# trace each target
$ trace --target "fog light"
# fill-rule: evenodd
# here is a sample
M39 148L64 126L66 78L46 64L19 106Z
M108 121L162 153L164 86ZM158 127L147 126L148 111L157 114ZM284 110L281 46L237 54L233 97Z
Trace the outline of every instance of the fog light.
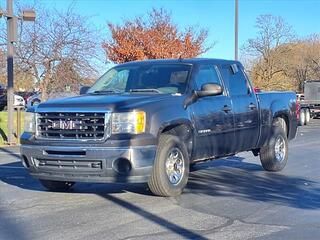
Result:
M112 166L115 171L120 174L127 174L131 171L132 167L130 161L128 159L124 158L119 158L115 160L114 159Z

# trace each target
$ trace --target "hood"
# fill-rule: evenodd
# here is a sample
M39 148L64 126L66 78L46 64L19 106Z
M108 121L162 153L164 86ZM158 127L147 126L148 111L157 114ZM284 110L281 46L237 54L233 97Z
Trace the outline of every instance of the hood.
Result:
M81 110L85 111L89 110L100 111L124 111L128 109L134 109L142 107L147 104L171 99L176 97L175 95L167 94L139 94L126 93L122 94L111 94L107 95L103 94L88 94L72 97L56 99L52 99L38 105L36 112L55 111L81 111Z

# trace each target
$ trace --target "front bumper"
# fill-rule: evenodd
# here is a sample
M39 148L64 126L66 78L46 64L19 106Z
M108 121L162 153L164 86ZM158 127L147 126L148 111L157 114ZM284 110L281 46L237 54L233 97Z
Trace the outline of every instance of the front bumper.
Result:
M147 182L151 174L156 152L156 145L123 147L101 147L69 146L55 146L27 145L23 144L20 149L22 162L32 176L39 179L62 181L85 182L119 182L124 183L143 182Z

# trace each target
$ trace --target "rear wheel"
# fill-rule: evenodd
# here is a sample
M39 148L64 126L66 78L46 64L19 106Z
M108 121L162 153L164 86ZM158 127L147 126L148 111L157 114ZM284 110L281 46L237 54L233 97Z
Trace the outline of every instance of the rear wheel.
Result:
M152 174L148 182L148 186L153 194L160 196L170 197L180 195L187 183L189 174L189 162L186 145L176 136L167 134L160 135L160 137L155 161Z
M305 125L309 124L311 118L310 113L310 111L307 107L305 110Z
M66 191L70 189L75 183L73 182L61 181L57 181L47 180L39 179L40 183L47 189L51 191Z
M276 119L273 124L270 137L266 144L261 148L260 153L260 158L262 166L265 170L270 171L281 171L286 165L288 158L288 142L287 137L281 124L281 120L280 119Z
M305 125L306 118L305 111L303 108L300 110L299 123L300 127L301 126Z

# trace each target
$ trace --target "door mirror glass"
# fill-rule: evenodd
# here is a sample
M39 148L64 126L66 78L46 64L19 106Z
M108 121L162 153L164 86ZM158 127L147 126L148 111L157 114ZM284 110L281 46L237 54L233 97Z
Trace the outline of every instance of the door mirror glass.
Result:
M201 90L202 91L197 91L197 93L196 93L198 97L202 97L211 96L221 95L223 92L222 86L220 84L214 83L209 83L202 85Z
M80 95L86 94L87 92L90 88L89 86L81 86L80 91Z

